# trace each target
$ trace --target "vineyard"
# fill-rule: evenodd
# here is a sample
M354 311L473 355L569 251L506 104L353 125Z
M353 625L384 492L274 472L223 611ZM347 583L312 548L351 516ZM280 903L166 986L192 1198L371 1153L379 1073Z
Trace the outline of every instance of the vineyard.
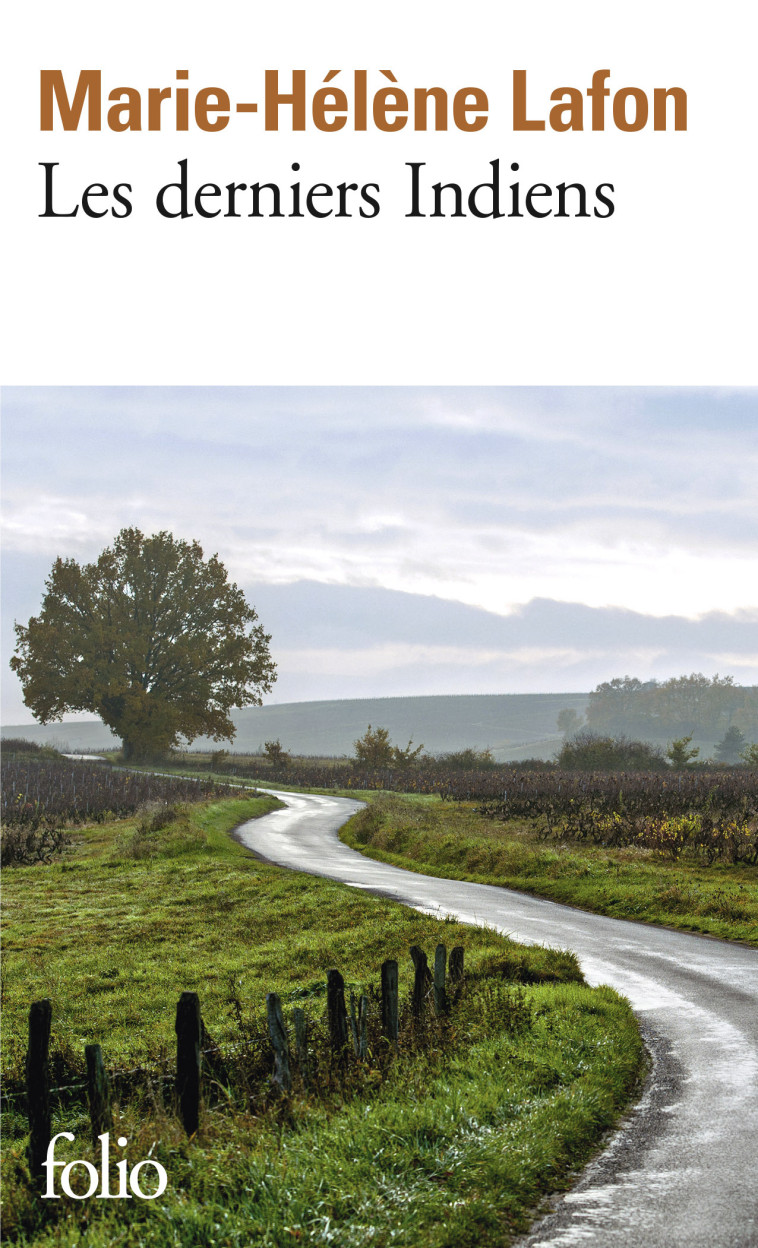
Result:
M292 760L279 767L253 761L236 763L232 757L221 764L225 773L280 785L349 791L385 791L438 796L445 801L476 802L482 816L495 820L529 820L544 839L584 842L613 847L636 846L660 852L668 857L693 856L704 862L758 863L758 771L746 768L660 772L593 773L500 766L468 771L429 761L410 768L369 768L346 762ZM234 793L231 787L200 773L196 779L114 769L107 765L11 756L2 764L2 816L4 827L46 831L85 822L100 822L109 816L124 817L151 803L190 802Z
M180 761L183 768L211 769L238 778L249 778L263 783L288 787L374 792L384 791L437 796L444 800L466 801L501 798L511 777L542 773L536 770L532 773L522 767L497 764L486 768L469 770L428 759L409 767L374 767L357 764L348 760L313 760L306 758L295 758L283 764L273 765L261 757L229 755L219 763L211 763L211 756L185 754Z
M2 761L2 822L5 827L32 827L73 825L85 822L101 822L110 816L125 817L148 803L190 802L234 793L230 787L212 782L208 778L190 779L119 770L100 763L92 764L59 760L18 759L11 757Z
M693 856L709 864L718 861L758 865L758 772L741 769L732 771L676 773L581 774L562 772L525 774L513 779L500 798L483 803L479 811L490 819L534 818L544 838L587 842L608 847L637 846L676 859L682 856Z
M569 840L613 847L638 846L674 859L688 855L708 864L718 861L758 865L758 771L748 767L656 772L574 772L547 766L532 770L517 766L498 765L478 770L464 770L428 760L409 768L367 768L348 762L325 763L294 759L284 766L266 767L266 763L235 763L233 757L223 764L226 770L271 784L349 791L380 791L439 796L443 801L478 802L481 815L494 820L529 820L544 839Z

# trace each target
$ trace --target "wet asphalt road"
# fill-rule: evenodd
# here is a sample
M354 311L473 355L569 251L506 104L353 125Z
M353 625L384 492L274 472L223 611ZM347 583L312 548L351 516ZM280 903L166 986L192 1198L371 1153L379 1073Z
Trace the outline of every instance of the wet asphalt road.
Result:
M362 804L351 799L279 792L287 808L243 825L235 835L246 847L272 863L323 876L397 900L424 911L496 928L520 941L569 948L577 954L589 984L608 984L630 998L655 1061L644 1095L602 1154L586 1169L571 1192L557 1199L552 1210L521 1243L535 1248L758 1248L758 950L700 937L591 914L493 886L446 880L413 873L363 857L340 842L337 830Z

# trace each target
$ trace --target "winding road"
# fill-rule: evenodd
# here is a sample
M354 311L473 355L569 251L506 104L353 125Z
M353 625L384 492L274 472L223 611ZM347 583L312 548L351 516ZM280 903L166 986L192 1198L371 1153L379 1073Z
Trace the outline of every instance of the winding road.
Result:
M276 792L287 808L242 825L235 834L244 846L271 863L322 876L393 899L426 912L490 926L524 943L542 943L575 951L589 984L608 984L630 998L654 1061L642 1098L600 1156L587 1167L572 1190L555 1201L552 1209L520 1243L528 1248L758 1248L758 949L591 914L494 886L448 880L413 873L363 857L339 841L338 830L362 804L345 798Z

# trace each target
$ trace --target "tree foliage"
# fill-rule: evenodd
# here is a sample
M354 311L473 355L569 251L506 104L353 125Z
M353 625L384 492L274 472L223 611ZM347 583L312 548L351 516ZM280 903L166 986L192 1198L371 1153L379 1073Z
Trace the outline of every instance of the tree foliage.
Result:
M634 677L618 677L599 685L589 696L586 725L595 732L662 738L687 735L713 739L723 735L732 724L749 733L758 727L758 688L737 686L731 676L706 676L701 673L692 673L660 682L653 680L644 682Z
M257 622L257 615L215 554L206 560L199 544L176 539L166 531L147 537L135 528L124 528L93 564L80 565L73 559L57 559L48 578L40 615L16 627L17 651L10 663L21 679L25 703L42 723L59 720L66 711L93 711L122 739L125 757L135 759L159 756L183 737L190 741L202 734L217 740L232 739L235 730L228 712L234 707L260 704L262 694L269 691L277 675L269 650L270 637Z
M416 762L422 754L424 748L423 743L415 748L411 737L405 747L393 746L392 755L392 761L394 766L403 769L411 766Z
M274 766L279 766L284 767L288 765L291 759L290 755L284 748L278 738L274 740L269 740L264 742L264 754L268 761Z
M405 747L399 747L392 744L389 732L386 728L373 729L370 723L365 734L354 742L355 760L358 764L375 768L384 768L397 767L402 769L411 765L418 759L424 749L423 745L414 748L412 738Z
M367 730L362 737L354 741L355 759L357 763L373 767L389 767L392 763L392 753L393 749L390 739L389 729L381 728L373 729L370 723Z
M732 725L725 734L722 740L718 743L714 752L714 756L719 762L731 765L738 764L747 745L746 737L736 725Z
M557 719L557 725L558 731L562 733L565 738L571 737L578 732L583 722L583 718L574 708L563 708L558 712Z
M673 770L682 770L692 765L700 754L700 747L691 747L691 734L671 741L666 751L666 756Z

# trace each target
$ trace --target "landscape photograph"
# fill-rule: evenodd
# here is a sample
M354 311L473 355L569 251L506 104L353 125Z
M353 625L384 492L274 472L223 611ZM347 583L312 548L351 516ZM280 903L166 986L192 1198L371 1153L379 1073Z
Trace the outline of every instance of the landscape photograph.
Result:
M89 387L6 387L2 465L3 1238L24 1248L336 1245L340 1248L447 1248L476 1245L748 1248L758 1242L754 1160L758 1123L758 539L758 390L662 387Z

